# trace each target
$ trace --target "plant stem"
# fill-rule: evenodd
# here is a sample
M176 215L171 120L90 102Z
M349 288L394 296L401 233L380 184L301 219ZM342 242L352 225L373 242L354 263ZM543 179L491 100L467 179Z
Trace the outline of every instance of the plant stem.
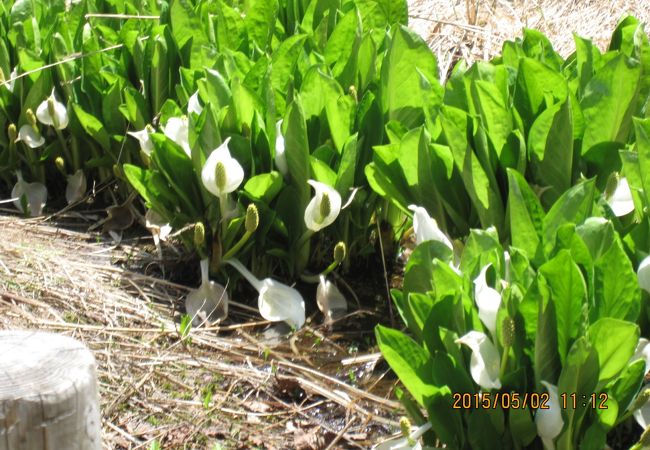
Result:
M223 255L223 259L229 259L233 257L249 239L252 234L251 232L245 231L244 235L240 238L240 240Z

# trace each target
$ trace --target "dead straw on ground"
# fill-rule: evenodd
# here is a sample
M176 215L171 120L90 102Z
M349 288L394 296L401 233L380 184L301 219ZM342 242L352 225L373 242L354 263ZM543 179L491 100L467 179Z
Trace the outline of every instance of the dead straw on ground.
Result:
M395 382L382 379L387 369L378 367L379 355L350 353L339 335L318 325L318 317L290 338L267 340L261 332L268 326L249 305L234 302L228 325L194 328L184 338L179 331L180 305L190 286L164 280L157 271L156 253L148 237L126 240L117 248L101 235L74 231L39 221L0 215L0 329L28 328L52 331L78 338L92 350L97 361L102 406L104 449L148 449L155 439L165 448L213 448L216 442L227 448L366 448L397 425L395 413L400 407L389 395ZM179 248L167 248L166 259L183 257Z
M575 50L573 32L582 37L591 39L602 51L606 50L612 33L621 17L631 14L647 25L650 21L650 2L635 0L471 0L409 0L409 26L421 35L437 55L442 78L445 79L457 61L462 58L470 64L477 60L487 60L499 54L504 42L521 37L523 28L537 29L549 37L556 51L566 58Z

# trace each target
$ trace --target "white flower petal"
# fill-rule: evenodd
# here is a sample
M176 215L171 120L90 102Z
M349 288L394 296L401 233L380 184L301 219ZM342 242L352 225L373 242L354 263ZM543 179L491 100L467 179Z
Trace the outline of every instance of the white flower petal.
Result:
M284 321L296 329L301 328L305 321L305 304L303 298L297 290L284 284L268 278L260 281L240 262L236 258L223 261L235 268L259 291L258 306L261 316L267 320L274 321Z
M493 337L496 336L496 327L497 315L501 302L501 295L493 288L487 285L486 273L491 264L484 266L478 276L474 281L475 289L475 299L479 312L479 317L488 329Z
M145 215L145 226L154 236L158 236L160 240L165 241L171 232L172 229L168 222L165 222L164 220L158 213L151 209L148 209Z
M163 129L163 132L167 137L175 142L182 147L186 154L191 158L191 149L189 144L189 140L188 119L185 117L173 117L169 118Z
M201 114L203 110L203 108L200 103L199 96L199 92L198 90L189 98L188 103L188 113L193 113L197 115Z
M619 181L615 190L611 197L607 199L607 202L616 216L620 217L628 214L634 210L634 204L631 191L627 179L623 176Z
M470 362L470 372L475 382L485 389L501 389L501 383L499 378L500 366L500 358L498 350L490 340L484 333L476 331L470 331L455 342L465 344L472 350L472 354Z
M645 430L650 424L650 402L646 402L641 408L637 409L634 413L634 417L638 424Z
M207 190L217 197L221 197L236 190L243 181L244 175L243 169L237 160L231 157L228 147L230 136L222 144L209 155L203 167L201 174L201 178L204 185ZM218 186L216 175L217 163L221 163L225 168L225 185L222 187Z
M14 92L15 83L15 79L18 75L17 68L17 66L12 69L12 70L9 76L9 82L5 84L1 84L10 92Z
M308 182L315 190L315 195L306 207L304 215L304 220L307 227L312 231L316 232L328 226L334 222L340 213L342 200L340 194L332 187L320 182L313 180L308 180ZM321 214L321 205L325 194L328 196L330 204L330 211L324 218Z
M644 373L648 373L650 370L650 342L648 339L641 337L638 342L634 355L631 357L629 362L630 364L640 359L645 360L645 369Z
M18 199L13 202L17 209L33 217L41 215L47 199L47 188L41 183L36 182L32 183L28 183L24 181L20 172L17 172L18 181L14 186L10 197ZM22 197L25 195L27 210L23 210Z
M211 323L225 319L228 314L228 306L229 300L228 295L224 287L218 283L209 280L208 272L209 264L208 258L201 261L202 282L199 288L191 291L186 298L185 305L187 314L192 318L192 325L198 326L205 322Z
M84 195L86 191L87 187L87 182L86 177L82 169L78 169L74 174L67 177L66 196L67 203L71 204L81 199Z
M543 380L542 383L546 388L549 394L548 409L538 409L535 416L535 421L538 435L542 438L545 448L554 448L553 440L560 434L564 426L559 399L557 387Z
M640 288L650 293L650 255L649 257L644 258L640 264L637 271L637 275Z
M41 134L29 125L25 124L20 129L15 142L22 141L31 148L37 148L45 144L45 140Z
M149 157L154 148L154 144L150 137L150 130L147 126L145 129L139 131L133 132L126 132L130 135L138 140L141 148L144 153Z
M325 321L329 322L345 314L348 307L346 299L336 286L325 278L325 276L321 275L316 295L317 303L318 307L325 317Z
M53 88L51 95L39 105L36 112L36 116L39 121L45 125L54 126L60 130L67 128L69 117L68 119L67 109L65 105L57 100ZM54 106L54 115L51 115L48 107L48 103L51 98Z
M439 228L435 219L431 218L425 208L414 205L410 205L408 208L414 212L413 219L413 226L416 237L416 244L418 245L429 240L435 240L444 244L453 251L453 245L447 236Z
M282 120L279 120L276 124L276 130L275 153L275 162L276 166L280 172L284 176L288 176L288 166L286 158L285 149L285 140L281 132Z
M262 280L263 286L259 293L258 302L258 306L261 316L267 320L276 321L285 321L291 326L297 329L301 328L305 321L305 306L303 298L297 290L291 287L266 277L266 279Z

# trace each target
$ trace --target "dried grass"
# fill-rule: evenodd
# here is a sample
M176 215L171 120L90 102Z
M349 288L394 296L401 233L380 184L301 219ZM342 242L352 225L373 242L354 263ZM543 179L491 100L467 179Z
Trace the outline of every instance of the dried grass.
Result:
M540 30L550 38L556 51L566 58L575 50L572 31L591 40L604 50L619 19L629 13L646 24L650 21L650 2L634 0L569 0L455 0L450 2L445 0L409 0L410 27L417 31L437 54L443 78L457 59L463 58L470 62L480 59L488 59L500 53L504 40L513 40L521 35L524 27Z
M259 334L269 323L260 320L254 309L236 302L230 310L234 325L194 329L183 339L178 329L179 305L189 288L148 274L156 270L155 252L149 240L133 239L117 249L98 235L65 230L32 220L0 217L0 328L27 328L57 331L85 342L97 358L103 418L104 449L145 449L156 438L164 448L210 448L219 441L227 448L365 448L396 426L393 415L400 405L389 399L394 381L384 381L379 355L363 355L342 361L349 353L341 336L312 324L273 345ZM179 259L178 254L168 247L167 259Z

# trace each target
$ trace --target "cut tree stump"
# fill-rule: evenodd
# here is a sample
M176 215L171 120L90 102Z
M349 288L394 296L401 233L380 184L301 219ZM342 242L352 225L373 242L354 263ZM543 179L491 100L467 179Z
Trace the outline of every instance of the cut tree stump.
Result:
M0 331L0 450L88 450L101 449L101 429L95 365L95 360L91 352L81 343L66 336L31 330L17 331Z

